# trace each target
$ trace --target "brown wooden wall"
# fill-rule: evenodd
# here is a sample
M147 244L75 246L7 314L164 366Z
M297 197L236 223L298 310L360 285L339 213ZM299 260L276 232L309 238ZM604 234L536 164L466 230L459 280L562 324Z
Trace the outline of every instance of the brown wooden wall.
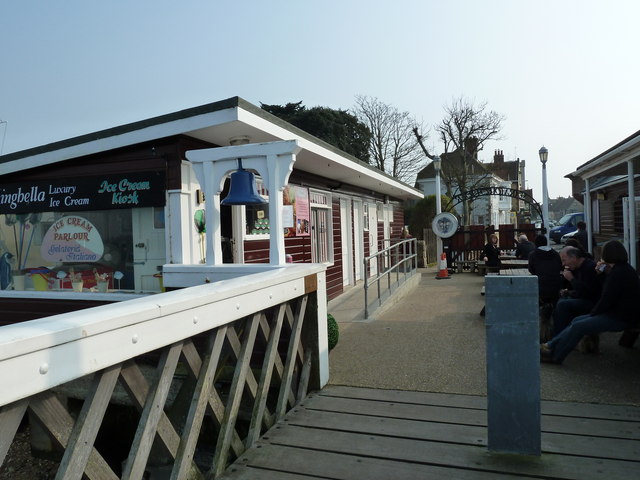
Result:
M332 203L332 213L333 243L332 247L334 260L333 265L328 268L326 273L327 277L327 295L329 300L338 296L343 292L342 275L342 248L340 224L340 206L339 199L334 199ZM294 263L309 263L312 261L311 250L311 236L306 237L297 237L285 238L285 248L286 254L292 255ZM245 241L244 245L245 253L245 263L269 263L269 240L264 240L255 240Z
M50 316L84 309L112 303L114 301L88 301L66 300L57 299L53 300L42 298L30 298L27 300L23 298L16 299L12 298L0 298L0 326L8 325Z
M391 224L391 238L397 238L401 236L402 230L405 224L404 215L404 211L402 207L397 204L393 204L393 212ZM414 233L410 232L412 235Z
M599 232L594 235L597 243L603 243L610 239L622 239L624 233L623 229L622 206L623 198L628 196L627 187L627 183L625 182L606 188L606 199L599 201L599 219L600 227ZM640 196L640 182L635 181L635 195Z
M305 237L295 237L285 238L285 248L286 254L292 255L293 263L311 263L312 259L311 254L311 236ZM245 240L244 244L245 256L245 263L269 263L269 240L265 239L263 240Z

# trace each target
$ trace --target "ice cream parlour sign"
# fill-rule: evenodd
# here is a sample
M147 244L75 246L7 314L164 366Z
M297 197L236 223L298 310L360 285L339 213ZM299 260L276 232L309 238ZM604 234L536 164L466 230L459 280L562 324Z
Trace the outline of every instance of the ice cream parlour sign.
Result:
M102 257L104 250L104 244L98 231L90 221L80 216L70 215L58 219L47 231L42 241L41 252L43 259L54 262L97 262Z
M165 206L165 177L163 172L139 172L119 175L107 175L13 184L0 185L0 213L23 213L53 211L72 211Z

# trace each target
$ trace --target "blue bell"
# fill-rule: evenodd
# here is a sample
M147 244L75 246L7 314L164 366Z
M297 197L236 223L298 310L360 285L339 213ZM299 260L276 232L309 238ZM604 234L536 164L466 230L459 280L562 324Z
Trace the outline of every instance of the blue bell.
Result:
M252 205L269 203L258 193L256 186L254 174L242 168L241 162L239 159L239 169L235 172L231 174L230 181L230 187L228 195L221 201L221 205Z

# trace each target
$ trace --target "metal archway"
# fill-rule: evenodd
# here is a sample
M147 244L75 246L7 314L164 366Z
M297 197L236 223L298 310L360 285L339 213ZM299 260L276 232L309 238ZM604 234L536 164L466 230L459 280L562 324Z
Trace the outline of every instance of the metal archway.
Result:
M521 200L532 206L539 215L542 220L542 224L541 226L544 232L545 227L543 214L541 205L529 194L527 192L510 188L497 186L491 186L489 187L483 187L472 189L462 193L457 194L450 198L443 210L446 211L452 207L466 201L473 201L479 197L496 195L497 196L505 196Z

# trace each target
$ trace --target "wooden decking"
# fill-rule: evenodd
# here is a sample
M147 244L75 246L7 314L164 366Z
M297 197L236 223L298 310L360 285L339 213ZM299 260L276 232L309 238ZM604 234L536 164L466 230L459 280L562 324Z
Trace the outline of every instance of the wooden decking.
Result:
M260 441L242 455L226 472L224 479L286 480L323 478L353 480L489 479L493 480L531 478L556 479L625 479L640 478L640 407L633 407L557 402L542 402L542 457L492 453L487 451L486 397L476 396L370 389L350 387L330 386L311 395L264 435Z

